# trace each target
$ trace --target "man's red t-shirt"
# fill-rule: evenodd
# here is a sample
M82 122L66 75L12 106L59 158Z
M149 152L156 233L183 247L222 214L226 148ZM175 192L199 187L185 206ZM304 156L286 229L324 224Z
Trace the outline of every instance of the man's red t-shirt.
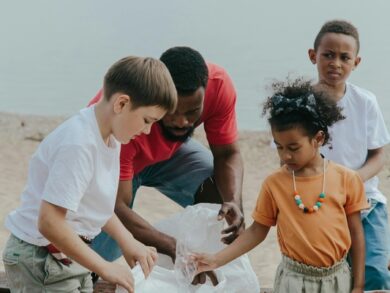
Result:
M207 63L209 76L204 99L204 106L200 121L197 126L203 122L207 138L210 145L221 145L230 144L236 141L237 137L237 129L235 108L236 100L236 93L231 79L223 68L215 64ZM146 167L170 158L178 149L183 142L173 142L167 139L163 136L161 128L159 124L155 123L152 127L149 135L141 135L133 139L127 144L121 146L120 167L120 180L131 180L135 174L139 173ZM101 89L94 98L90 101L89 105L96 103L102 96Z

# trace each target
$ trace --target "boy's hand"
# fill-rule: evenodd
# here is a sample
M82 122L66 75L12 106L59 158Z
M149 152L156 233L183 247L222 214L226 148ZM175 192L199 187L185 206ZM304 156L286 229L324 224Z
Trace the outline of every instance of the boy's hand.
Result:
M204 272L211 271L217 268L218 266L217 260L214 254L203 254L205 253L199 254L200 253L195 253L190 257L195 261L197 268L197 272L199 273Z
M123 255L132 269L134 266L138 260L146 279L154 267L158 257L157 251L154 247L146 246L140 242L134 239L123 251Z
M232 202L224 202L222 205L220 210L218 214L218 220L225 218L229 226L221 232L224 234L229 234L221 239L223 243L228 244L232 243L245 229L244 217L239 207L236 203Z
M134 291L134 280L131 272L129 268L119 264L115 263L107 262L107 263L102 269L100 272L97 272L100 277L106 281L112 284L119 285L126 289L128 292L133 293Z

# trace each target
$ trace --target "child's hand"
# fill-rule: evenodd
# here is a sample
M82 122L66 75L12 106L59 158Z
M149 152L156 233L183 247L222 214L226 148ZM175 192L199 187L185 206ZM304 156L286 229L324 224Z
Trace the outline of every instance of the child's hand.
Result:
M101 278L110 283L117 285L119 285L126 289L128 292L133 293L134 291L134 280L130 269L129 268L122 265L116 264L118 263L107 262L107 264L103 267L101 272L97 272Z
M133 268L138 260L146 279L154 267L158 257L157 251L154 247L146 246L140 242L134 239L128 246L124 249L123 254L128 264Z
M217 260L214 254L202 254L194 253L191 258L196 262L197 270L198 273L209 271L211 271L217 268L218 266Z
M353 293L364 293L364 290L360 288L355 288L350 292Z

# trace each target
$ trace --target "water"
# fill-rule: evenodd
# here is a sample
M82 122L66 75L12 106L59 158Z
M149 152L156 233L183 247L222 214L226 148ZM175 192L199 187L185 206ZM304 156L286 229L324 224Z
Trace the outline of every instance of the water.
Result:
M387 96L390 92L390 83L386 79L390 61L389 16L390 4L387 0L367 1L350 0L344 1L331 0L269 1L250 0L246 1L218 0L114 1L92 0L79 1L73 0L0 1L0 111L53 115L71 115L86 104L101 86L103 76L109 66L118 59L129 54L158 57L167 48L177 45L187 45L199 50L205 58L226 68L234 81L238 94L237 108L239 128L259 130L266 128L266 123L260 116L260 105L267 93L265 88L274 79L282 79L289 74L316 78L315 68L308 60L307 49L311 47L316 34L325 21L336 18L348 19L358 27L361 35L361 49L362 63L352 74L350 81L374 92L377 96L388 126L390 126L390 100Z

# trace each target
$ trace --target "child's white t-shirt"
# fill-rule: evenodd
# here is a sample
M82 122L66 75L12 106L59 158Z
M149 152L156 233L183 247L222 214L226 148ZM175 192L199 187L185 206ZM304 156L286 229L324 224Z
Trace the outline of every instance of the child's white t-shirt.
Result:
M321 152L325 157L349 168L355 170L361 168L366 160L368 150L375 149L382 147L390 142L390 137L388 132L380 109L374 94L353 84L346 83L346 92L344 96L337 104L343 108L342 114L347 118L337 122L329 129L331 139L330 143L321 148ZM386 199L383 194L379 191L378 186L379 180L376 175L365 182L365 189L367 197L386 204Z
M6 228L17 237L29 243L40 246L48 245L49 241L42 236L38 229L38 219L39 211L42 200L67 209L66 221L77 234L92 238L98 235L109 218L113 215L119 177L119 165L120 143L111 135L107 146L104 142L97 123L95 112L95 107L90 107L81 110L78 114L63 123L44 139L31 159L29 168L27 185L21 196L21 205L7 216L5 223Z

